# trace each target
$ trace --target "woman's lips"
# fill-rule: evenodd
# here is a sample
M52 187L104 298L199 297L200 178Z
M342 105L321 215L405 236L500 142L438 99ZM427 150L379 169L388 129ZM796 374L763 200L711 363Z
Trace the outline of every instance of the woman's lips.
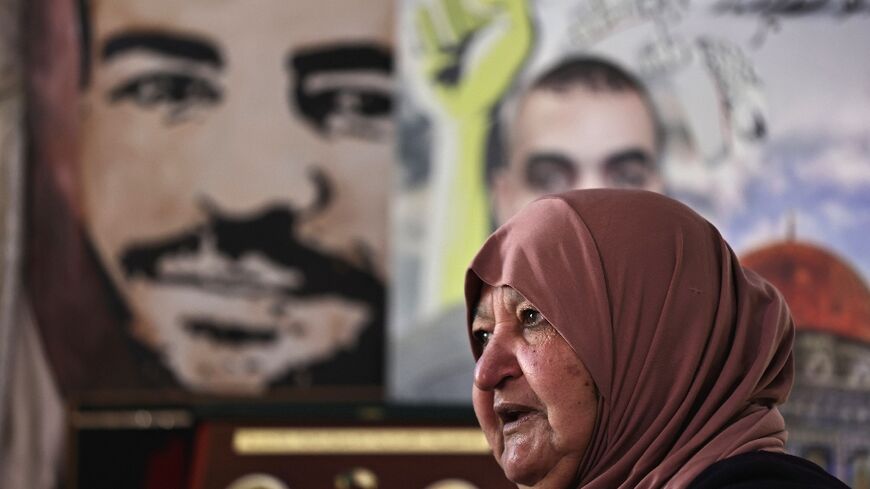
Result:
M495 412L501 421L502 425L502 431L506 436L522 428L523 425L533 420L541 414L537 409L527 405L511 403L502 403L495 406Z

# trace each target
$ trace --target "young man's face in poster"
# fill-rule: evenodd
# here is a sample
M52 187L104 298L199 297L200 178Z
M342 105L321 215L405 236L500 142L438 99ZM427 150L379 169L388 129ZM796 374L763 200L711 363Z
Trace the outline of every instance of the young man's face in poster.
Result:
M523 96L513 122L510 137L508 166L496 174L493 189L496 220L503 223L524 206L545 194L562 192L572 189L599 188L635 188L658 192L665 191L657 159L659 155L655 116L647 100L634 89L591 89L579 83L562 90L533 89Z
M212 1L116 0L91 2L89 15L91 32L89 80L83 90L82 148L79 175L82 220L100 261L131 314L131 333L156 353L186 388L208 391L255 391L291 370L328 359L338 351L352 348L367 325L383 317L387 203L392 157L388 2L241 0Z

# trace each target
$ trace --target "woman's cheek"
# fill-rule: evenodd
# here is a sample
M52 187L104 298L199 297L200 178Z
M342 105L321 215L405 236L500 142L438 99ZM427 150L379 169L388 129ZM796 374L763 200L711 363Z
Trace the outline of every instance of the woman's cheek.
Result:
M493 394L474 387L472 397L474 410L480 425L493 452L497 454L501 454L503 447L503 441L501 438L501 433L498 420L493 408Z

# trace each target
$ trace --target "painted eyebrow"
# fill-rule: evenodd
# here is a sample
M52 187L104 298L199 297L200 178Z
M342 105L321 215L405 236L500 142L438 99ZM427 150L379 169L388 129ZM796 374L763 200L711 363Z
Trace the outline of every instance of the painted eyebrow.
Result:
M631 148L614 153L608 156L604 163L606 167L616 166L623 163L634 161L640 162L645 166L652 167L654 164L652 156L648 152L638 148Z
M388 74L392 73L392 57L388 49L374 44L371 45L348 43L346 44L330 44L302 50L296 53L288 55L286 65L288 71L295 71L301 74L307 74L325 71L360 70L374 69Z
M133 52L143 50L166 56L181 58L211 65L216 68L222 68L224 63L222 56L213 42L205 39L187 34L162 31L127 31L112 36L104 43L101 55L102 61L108 61L119 56Z

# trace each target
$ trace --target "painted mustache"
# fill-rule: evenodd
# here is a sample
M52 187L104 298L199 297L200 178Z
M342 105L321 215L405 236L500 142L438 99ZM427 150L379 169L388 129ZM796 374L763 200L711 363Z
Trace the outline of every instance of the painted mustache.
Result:
M313 174L312 178L319 189L317 200L300 212L279 205L267 208L255 215L238 218L224 215L213 206L205 206L209 221L180 233L151 241L134 243L124 249L120 256L123 273L127 279L143 279L159 284L197 288L214 294L259 296L273 295L297 298L309 298L327 296L362 302L372 307L372 318L382 318L385 306L385 284L374 274L372 261L363 259L361 264L324 252L297 239L296 230L300 222L328 206L333 196L327 181L321 174ZM206 252L218 255L228 270L246 270L240 260L246 255L255 254L264 258L278 271L294 277L292 284L264 280L251 273L208 274L197 271L170 271L160 266L166 260L194 261ZM270 341L271 335L246 334L244 327L225 328L222 324L206 324L201 321L187 326L220 342L237 343ZM371 256L371 250L360 242L356 250L362 257Z
M286 209L272 208L250 219L232 219L212 214L208 225L195 228L181 234L152 242L135 244L125 249L120 258L126 278L141 278L162 283L211 289L215 291L235 287L274 289L273 285L248 283L242 278L235 282L205 277L199 274L162 272L159 266L162 259L194 258L203 251L206 236L213 240L216 252L224 259L234 263L247 253L257 253L266 258L276 267L301 276L301 284L297 287L279 287L274 291L288 296L303 297L330 295L371 302L383 297L384 284L371 272L371 265L359 266L341 257L327 254L297 240L293 231L296 224L296 216ZM362 254L371 254L364 244L359 244Z

